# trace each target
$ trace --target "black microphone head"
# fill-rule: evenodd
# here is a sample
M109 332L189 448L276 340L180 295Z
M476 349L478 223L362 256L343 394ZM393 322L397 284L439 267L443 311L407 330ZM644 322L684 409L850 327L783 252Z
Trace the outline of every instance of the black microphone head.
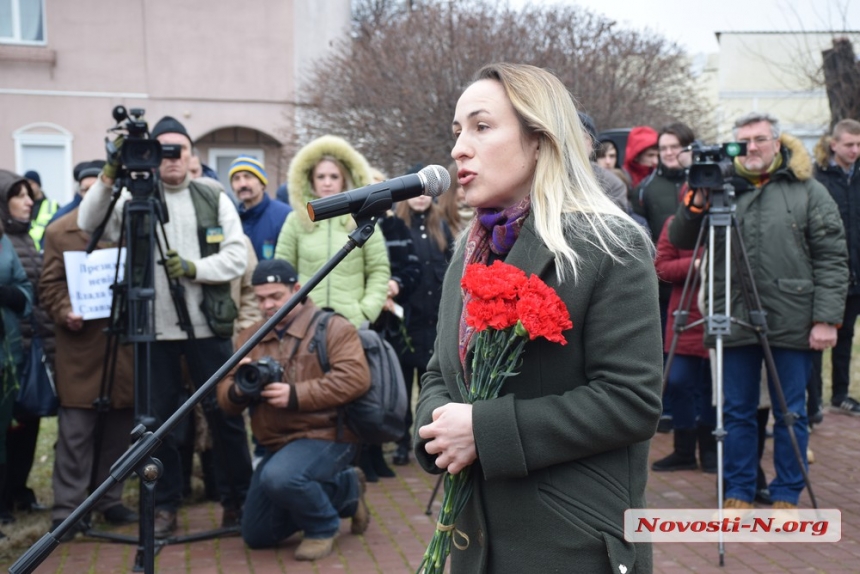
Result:
M440 195L450 187L451 181L449 172L444 168L438 165L430 165L422 169L417 173L424 183L424 188L423 195L432 197L436 197Z

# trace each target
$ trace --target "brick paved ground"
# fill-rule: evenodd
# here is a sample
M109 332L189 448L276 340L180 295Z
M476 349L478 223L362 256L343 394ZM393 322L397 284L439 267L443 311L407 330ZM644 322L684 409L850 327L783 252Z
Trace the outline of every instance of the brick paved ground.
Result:
M236 537L164 547L157 559L157 571L163 573L185 572L194 574L248 572L256 574L278 573L414 573L433 528L432 520L423 513L435 480L413 465L398 470L398 477L369 485L368 500L374 520L363 537L350 536L348 521L344 521L334 555L316 563L298 563L291 557L298 542L293 538L277 550L249 551ZM810 471L820 508L838 508L842 509L843 539L838 544L734 544L726 546L725 568L719 568L716 544L667 544L654 546L655 572L670 574L685 572L760 573L802 572L835 574L860 572L860 492L858 488L858 452L860 448L860 419L829 414L810 440L817 460ZM104 543L80 538L71 543L61 545L37 571L68 574L130 572L135 549L128 545ZM705 508L715 506L715 480L713 475L691 472L651 474L648 489L649 506L664 508ZM183 532L192 532L217 526L221 517L217 505L205 503L183 509L180 519ZM671 435L658 435L653 441L652 460L663 456L671 450ZM809 507L809 498L804 496L802 506ZM772 467L768 464L765 471L772 477Z

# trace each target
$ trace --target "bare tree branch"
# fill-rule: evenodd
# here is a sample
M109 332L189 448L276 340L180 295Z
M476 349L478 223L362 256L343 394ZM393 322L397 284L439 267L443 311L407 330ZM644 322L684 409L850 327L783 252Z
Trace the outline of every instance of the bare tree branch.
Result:
M334 54L320 61L300 92L303 105L299 107L298 142L326 133L347 137L375 165L395 176L416 162L448 164L452 142L450 124L458 96L479 67L499 60L533 64L551 70L566 84L581 109L592 115L599 127L606 128L648 124L656 127L679 119L699 128L710 114L696 87L686 55L679 46L654 33L620 29L614 21L577 6L529 6L520 10L482 0L448 1L430 0L406 2L363 0L356 7L354 33Z

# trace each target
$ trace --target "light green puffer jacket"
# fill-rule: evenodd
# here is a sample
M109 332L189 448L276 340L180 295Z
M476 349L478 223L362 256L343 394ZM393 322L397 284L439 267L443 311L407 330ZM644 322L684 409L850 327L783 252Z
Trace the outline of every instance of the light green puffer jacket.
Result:
M311 175L314 168L324 156L334 157L344 165L349 173L348 190L371 184L370 167L365 158L340 137L324 136L313 141L300 150L293 159L288 170L288 182L290 202L293 210L288 216L281 230L276 247L275 257L287 260L294 265L299 275L299 282L303 284L346 244L348 233L356 227L351 216L346 215L315 223L310 220L306 207L307 202L317 198L312 191ZM380 313L387 296L390 268L382 231L378 228L362 248L353 250L309 295L317 306L331 308L348 318L356 326L367 320L373 322Z

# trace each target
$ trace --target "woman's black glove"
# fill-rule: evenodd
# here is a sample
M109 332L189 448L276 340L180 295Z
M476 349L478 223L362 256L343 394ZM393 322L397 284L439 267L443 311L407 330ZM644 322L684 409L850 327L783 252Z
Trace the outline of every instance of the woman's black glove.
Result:
M27 300L23 292L22 292L16 287L5 285L0 285L0 305L2 305L17 313L23 312L26 306Z

